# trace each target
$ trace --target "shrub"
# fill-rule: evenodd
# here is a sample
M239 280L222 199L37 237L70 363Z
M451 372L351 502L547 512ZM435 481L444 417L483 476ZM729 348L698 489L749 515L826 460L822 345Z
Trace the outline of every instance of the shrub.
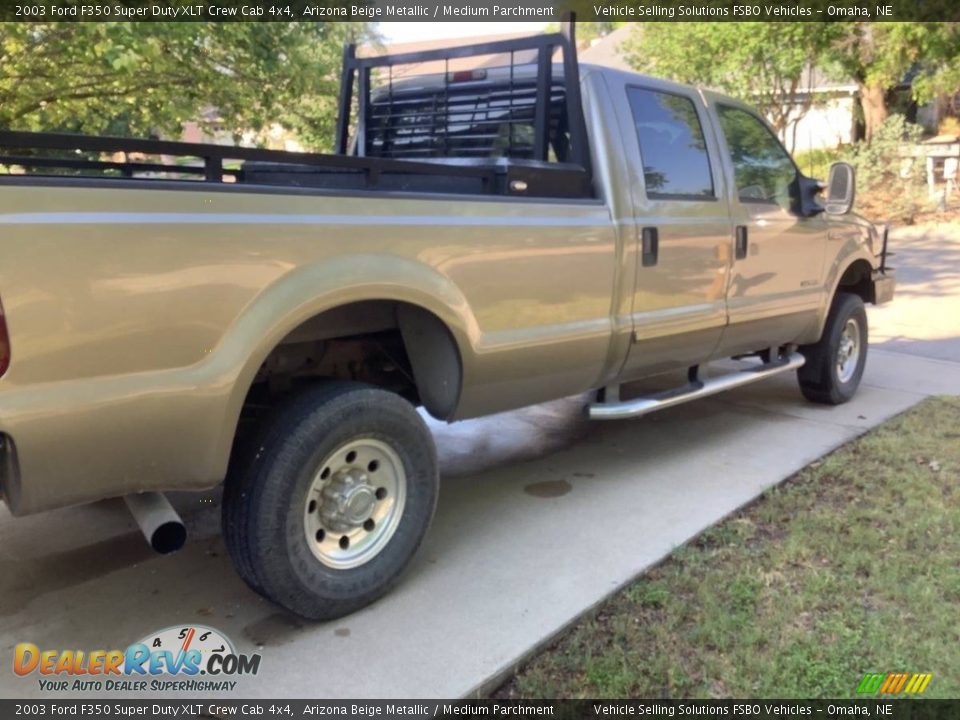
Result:
M903 158L900 154L901 148L918 143L922 136L922 128L918 125L906 122L904 116L895 114L888 117L878 128L871 144L859 143L852 147L849 160L856 168L858 173L858 181L864 189L874 189L887 186L890 182L914 181L919 177L922 182L924 167L924 158Z
M830 167L833 163L844 159L845 148L820 148L802 152L795 153L795 162L803 173L808 176L826 182Z
M900 219L908 221L929 203L925 188L925 158L905 156L900 150L916 144L920 141L923 132L921 127L907 122L903 116L894 114L881 124L875 133L871 144L858 143L850 148L846 158L857 170L857 207L876 220Z

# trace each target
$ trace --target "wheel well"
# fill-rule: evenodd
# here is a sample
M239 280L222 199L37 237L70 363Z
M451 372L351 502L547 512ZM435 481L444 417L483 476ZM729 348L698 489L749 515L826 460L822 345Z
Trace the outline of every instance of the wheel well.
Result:
M462 370L459 351L455 339L443 322L429 311L411 304L387 300L373 300L352 303L325 311L303 322L284 337L261 364L248 391L241 416L241 423L254 419L299 384L325 378L360 381L395 392L417 405L422 405L435 417L446 419L452 416L459 398Z
M838 285L837 291L852 293L860 296L865 303L875 303L875 290L872 275L873 269L869 262L863 259L858 259L845 270Z

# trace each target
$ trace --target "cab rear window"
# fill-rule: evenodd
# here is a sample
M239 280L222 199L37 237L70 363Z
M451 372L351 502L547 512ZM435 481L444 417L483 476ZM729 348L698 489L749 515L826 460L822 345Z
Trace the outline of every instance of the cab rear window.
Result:
M703 131L696 108L690 98L677 94L640 88L628 88L628 97L639 141L647 197L654 199L696 200L714 198L715 194L710 164Z

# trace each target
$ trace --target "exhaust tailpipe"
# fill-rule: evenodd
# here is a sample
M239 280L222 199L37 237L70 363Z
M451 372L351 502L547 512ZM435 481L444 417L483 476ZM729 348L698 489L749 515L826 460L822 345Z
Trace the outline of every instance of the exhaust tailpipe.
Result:
M124 501L147 541L156 553L166 554L178 551L183 547L186 539L186 528L181 518L163 494L155 492L126 495Z

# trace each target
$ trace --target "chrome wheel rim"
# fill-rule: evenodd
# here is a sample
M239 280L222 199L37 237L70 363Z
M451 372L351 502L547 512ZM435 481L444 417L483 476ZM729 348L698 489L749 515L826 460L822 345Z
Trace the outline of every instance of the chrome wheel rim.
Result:
M396 530L403 512L406 495L406 474L400 457L388 444L371 438L363 438L346 443L327 455L318 467L307 493L304 505L304 530L307 543L315 557L328 568L349 569L365 564L378 555L389 542Z
M836 362L837 377L841 383L849 382L853 377L857 368L861 351L861 336L858 320L849 317L844 327L838 347Z

